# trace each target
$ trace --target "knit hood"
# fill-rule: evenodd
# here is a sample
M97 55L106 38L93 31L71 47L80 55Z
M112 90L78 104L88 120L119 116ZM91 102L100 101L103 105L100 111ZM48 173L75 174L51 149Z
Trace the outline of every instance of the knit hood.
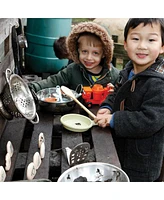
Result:
M113 45L113 41L107 30L102 26L96 23L92 22L83 22L73 26L72 31L71 31L66 40L66 43L69 54L70 55L72 60L76 63L78 63L80 62L78 58L77 41L78 39L80 34L84 32L88 32L93 33L98 36L101 40L103 44L104 53L105 57L105 62L110 69L110 63L112 60L113 54L113 50L114 46Z

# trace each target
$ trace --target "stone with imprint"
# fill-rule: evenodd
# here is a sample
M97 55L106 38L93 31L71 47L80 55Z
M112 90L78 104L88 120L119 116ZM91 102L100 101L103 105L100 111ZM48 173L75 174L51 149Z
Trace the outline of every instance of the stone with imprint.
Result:
M39 134L38 143L39 148L40 148L42 143L44 142L45 144L45 138L43 133L42 132Z
M3 166L0 166L0 182L4 182L6 178L6 173Z
M32 162L28 165L27 170L27 178L28 180L32 180L34 178L36 174L36 170L35 166L33 162Z

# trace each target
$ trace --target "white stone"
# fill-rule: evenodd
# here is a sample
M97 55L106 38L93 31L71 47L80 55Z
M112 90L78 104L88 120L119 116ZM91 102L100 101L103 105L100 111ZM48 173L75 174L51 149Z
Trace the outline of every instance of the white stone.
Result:
M44 133L41 132L39 135L38 142L39 149L40 148L42 143L44 142L45 144L45 140Z
M28 180L32 180L34 178L36 174L36 170L35 166L33 162L32 162L28 165L27 170L27 178Z
M40 167L41 163L41 157L39 153L40 152L36 152L33 157L33 162L36 169L36 170Z
M14 152L14 149L12 144L11 141L8 141L6 146L7 150L7 151L10 155L10 157L12 157Z
M43 142L42 141L40 149L40 154L42 160L45 156L45 143Z
M5 170L8 171L10 170L11 164L11 158L10 153L7 153L5 157Z
M4 182L6 178L6 173L3 166L0 166L0 182Z

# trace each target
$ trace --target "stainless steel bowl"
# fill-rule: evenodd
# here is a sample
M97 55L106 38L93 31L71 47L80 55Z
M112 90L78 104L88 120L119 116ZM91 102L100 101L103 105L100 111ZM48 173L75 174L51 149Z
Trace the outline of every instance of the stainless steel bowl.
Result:
M44 110L49 112L60 113L65 113L70 111L74 108L76 104L73 99L72 99L68 97L60 91L60 87L58 85L57 87L49 88L44 89L37 92L37 96L39 101L40 108ZM81 93L77 93L77 92L72 90L72 91L76 98L79 98L81 95ZM47 101L48 99L52 99L54 101ZM61 97L60 95L61 94Z
M126 173L121 169L113 165L107 163L97 162L88 162L90 163L85 163L77 165L72 167L67 170L59 177L57 182L130 182L130 181Z

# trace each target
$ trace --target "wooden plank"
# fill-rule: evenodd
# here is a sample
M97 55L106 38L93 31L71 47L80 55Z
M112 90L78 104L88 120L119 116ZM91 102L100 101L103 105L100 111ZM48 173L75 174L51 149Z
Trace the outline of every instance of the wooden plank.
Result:
M127 53L124 48L124 45L119 43L115 43L114 46L114 55L113 56L117 58L122 58L129 59Z
M68 147L72 149L78 144L83 142L82 139L82 133L74 132L69 131L63 128L62 137L62 148ZM61 161L61 173L62 173L70 167L68 163L66 155L64 151L63 150Z
M61 143L62 148L68 147L72 149L78 144L83 142L82 135L82 133L74 132L67 130L64 128L63 127L62 134L62 145ZM61 173L62 173L67 170L70 166L69 167L68 161L67 159L65 150L63 149L61 157ZM76 105L72 112L70 113L74 113L81 114L81 107L78 106L80 105Z
M1 93L3 89L6 82L5 77L5 72L7 68L10 68L12 71L14 68L14 62L12 49L10 49L10 50L1 62L0 65L0 93Z
M35 178L36 179L48 179L49 177L49 161L51 146L52 135L53 125L53 114L49 113L45 113L39 112L38 111L40 119L39 123L34 125L34 128L30 144L28 154L26 166L24 175L24 179L27 179L27 167L33 160L33 156L35 152L40 152L38 146L38 137L41 132L43 132L45 137L45 156L42 160L42 161L41 165L37 171Z
M0 116L0 139L1 137L1 136L5 128L7 121L7 120Z
M0 45L0 63L1 61L4 57L5 53L4 50L5 42L3 41Z
M8 68L13 69L14 67L14 63L12 49L7 53L7 54L0 64L0 95L6 83L5 77L5 73L4 73L7 67ZM6 121L5 119L0 116L0 138L1 136L1 135L3 131Z
M129 60L129 58L126 51L125 52L124 45L120 43L115 42L117 43L114 43L114 49L112 62L114 66L117 66L117 59L122 59L123 61L123 67L122 67L123 69L125 65Z
M10 170L6 173L6 180L4 181L11 181L12 179L13 174L15 169L16 160L18 155L22 140L26 123L26 119L22 118L16 118L8 122L6 126L1 138L0 143L0 165L5 166L5 156L7 152L6 147L7 142L10 141L13 145L14 149L14 153L11 160L11 166Z
M15 169L22 169L20 168L24 169L26 164L27 156L27 152L20 152L18 155L15 167Z
M97 163L98 162L104 162L115 165L115 166L120 167L120 163L119 160L116 150L111 133L110 129L109 127L103 128L102 128L98 126L93 126L91 129L92 138L94 147L95 155ZM99 107L98 105L94 105L90 110L96 115L97 111L98 111Z
M92 135L93 142L94 146L94 149L97 163L98 162L103 162L115 165L115 166L120 167L120 163L118 157L115 147L109 127L103 128L97 126L93 126L91 131Z
M0 18L0 44L9 36L11 32L12 26L16 25L17 27L18 23L18 18Z
M3 89L6 82L5 79L4 73L6 69L7 68L14 69L14 65L13 54L11 46L11 30L13 25L17 25L15 24L19 21L18 20L17 18L0 18L0 93L1 93ZM0 133L0 138L4 128L6 122L5 119L4 119L0 117L0 128L1 126Z

